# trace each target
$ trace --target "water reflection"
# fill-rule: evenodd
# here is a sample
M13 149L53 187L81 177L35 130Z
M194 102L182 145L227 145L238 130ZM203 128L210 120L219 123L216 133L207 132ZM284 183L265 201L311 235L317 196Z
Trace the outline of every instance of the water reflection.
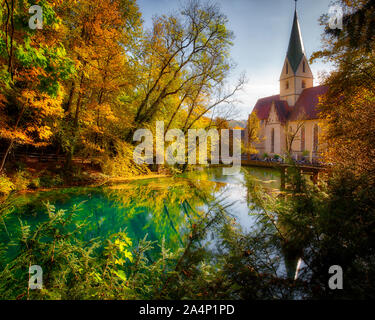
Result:
M189 172L178 177L147 180L105 186L98 188L72 188L25 195L19 197L15 212L7 219L6 224L0 226L0 242L8 243L19 224L19 220L33 227L47 218L43 203L48 201L56 206L56 208L69 210L74 204L81 203L81 210L75 218L76 222L87 221L87 226L80 236L86 241L95 238L106 239L110 235L126 229L129 236L135 244L147 235L148 240L160 242L164 239L167 246L172 250L176 250L187 242L191 226L199 222L212 204L220 201L221 205L227 206L235 224L245 232L250 232L258 227L256 217L251 214L249 193L246 176L250 176L258 183L269 190L278 189L280 184L280 176L276 170L257 168L243 168L239 174L231 176L223 175L223 168L212 168L201 171ZM279 272L286 272L294 277L295 262L287 260L286 267L279 268ZM212 231L207 239L211 244L211 248L215 251L215 235ZM151 261L159 252L157 245L150 256Z

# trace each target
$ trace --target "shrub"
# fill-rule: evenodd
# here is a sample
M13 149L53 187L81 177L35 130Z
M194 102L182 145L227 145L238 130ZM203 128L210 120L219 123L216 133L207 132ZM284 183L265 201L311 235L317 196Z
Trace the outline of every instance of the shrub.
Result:
M139 165L134 162L133 157L133 153L134 147L126 143L122 142L118 142L116 148L117 154L113 159L107 156L101 160L101 167L104 174L111 176L125 177L141 175L150 173L150 171L146 165Z
M32 189L36 189L40 187L40 180L39 178L35 178L33 179L32 179L28 186L28 188Z
M15 186L11 181L6 175L0 175L0 196L7 196L11 191L15 189Z
M16 190L18 191L25 190L27 189L29 184L30 184L30 179L29 175L26 171L20 170L15 173L13 180L15 187Z
M309 157L310 156L310 152L308 150L304 150L302 153L302 156L305 157Z
M24 163L21 161L16 161L15 166L16 169L20 171L24 171L25 169L25 163Z
M144 238L135 246L124 230L114 234L104 241L94 239L88 242L83 242L79 239L79 235L85 223L76 224L73 220L79 210L79 204L68 211L64 210L56 210L54 206L47 203L48 220L36 226L31 226L20 220L20 226L12 241L18 245L18 252L12 261L6 261L7 252L12 249L12 246L4 246L0 252L0 299L127 299L144 298L153 290L152 283L155 279L155 271L160 278L171 256L162 246L162 257L151 267L146 257L154 244ZM28 265L38 263L43 269L43 273L48 276L43 279L43 290L25 291L25 279L23 275L27 275Z
M64 182L61 176L59 175L53 175L47 174L45 175L44 175L39 178L39 183L40 187L50 188L53 187L58 186L62 186Z

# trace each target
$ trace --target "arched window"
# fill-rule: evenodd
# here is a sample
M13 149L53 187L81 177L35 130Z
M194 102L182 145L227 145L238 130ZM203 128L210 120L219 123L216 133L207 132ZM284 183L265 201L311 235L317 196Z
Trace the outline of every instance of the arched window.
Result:
M301 131L301 152L305 151L305 128L306 127L302 126Z
M303 62L303 71L305 74L306 70L306 65L304 60Z
M287 61L286 63L286 73L287 75L289 71L289 67Z
M287 81L286 80L285 89L289 89L289 81Z
M275 132L274 128L272 128L271 133L271 153L274 153L275 139Z
M319 139L318 135L319 133L318 126L319 125L315 124L313 130L313 151L316 152L318 151L318 147Z
M306 88L306 84L305 80L302 80L302 88Z

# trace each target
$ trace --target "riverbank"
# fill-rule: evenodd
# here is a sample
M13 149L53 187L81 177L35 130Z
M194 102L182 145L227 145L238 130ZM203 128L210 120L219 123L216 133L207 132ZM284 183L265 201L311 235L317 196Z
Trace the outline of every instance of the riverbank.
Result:
M31 159L31 161L18 162L9 167L7 171L0 175L0 201L5 201L9 194L19 193L17 194L31 193L39 191L48 191L56 189L75 187L95 187L107 184L116 183L125 183L129 181L169 177L172 176L166 172L148 172L150 173L131 176L113 176L107 175L102 172L101 168L90 165L86 163L78 162L74 163L74 170L68 175L64 172L62 163L58 161L41 162Z

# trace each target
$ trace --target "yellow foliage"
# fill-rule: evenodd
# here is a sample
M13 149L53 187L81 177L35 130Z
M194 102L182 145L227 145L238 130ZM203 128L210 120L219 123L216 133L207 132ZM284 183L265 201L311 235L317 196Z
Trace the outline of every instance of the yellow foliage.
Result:
M0 175L0 196L3 197L8 195L11 191L15 189L15 186L8 177L4 175Z
M101 162L101 166L104 173L111 176L123 177L138 176L136 175L148 174L151 172L146 165L139 165L134 162L133 157L133 153L134 147L124 142L118 142L116 148L117 154L114 158L110 158L106 155L102 158Z

